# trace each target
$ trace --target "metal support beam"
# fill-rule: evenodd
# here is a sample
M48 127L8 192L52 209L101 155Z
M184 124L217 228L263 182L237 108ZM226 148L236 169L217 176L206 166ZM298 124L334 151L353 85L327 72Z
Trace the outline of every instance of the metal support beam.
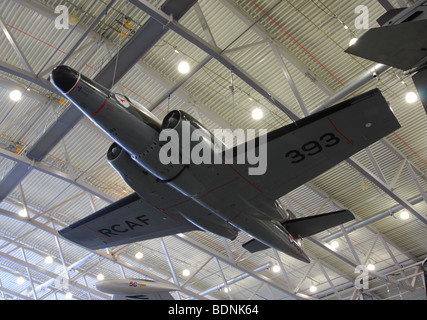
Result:
M289 278L287 273L281 260L278 251L275 249L273 249L273 251L279 266L283 276L289 289L289 290L294 291L292 283Z
M247 273L244 273L234 278L229 280L225 283L220 284L211 288L200 293L200 295L204 296L216 291L223 289L226 285L229 286L251 276ZM253 272L260 272L265 270L269 268L271 266L268 264L265 265L260 267L253 270Z
M212 255L216 257L220 260L243 272L248 273L254 278L259 280L278 290L287 294L294 299L300 299L300 297L296 295L283 286L277 282L273 280L261 275L257 273L252 272L252 270L248 270L235 262L225 257L219 255L214 251L212 249L205 246L203 244L197 243L187 236L183 234L179 235L172 236L184 242L203 252L207 253L208 255Z
M216 47L214 47L194 33L163 12L144 0L130 0L134 5L151 16L153 18L161 23L165 28L169 28L198 47L217 60L234 73L253 88L268 101L282 110L287 116L293 120L297 120L299 118L277 98L270 93L259 83L248 74L240 67L228 58L221 54Z
M286 66L285 62L283 60L279 50L276 44L270 44L271 49L272 49L277 61L278 61L279 65L282 70L287 81L289 86L290 87L299 106L304 116L308 116L310 114L309 113L299 92L287 67Z
M404 208L402 205L396 205L396 206L372 216L372 217L357 222L345 228L345 232L349 233L373 223L379 220L390 216L398 212ZM342 236L343 234L340 230L326 237L322 238L322 241L326 243L331 241ZM408 201L409 204L414 205L418 204L420 202L424 200L420 195L409 200Z
M418 180L418 179L415 173L412 165L407 161L406 164L407 169L410 174L410 175L422 197L425 203L427 204L427 197L426 193Z
M340 300L342 299L333 283L332 282L326 271L321 263L319 263L319 268L322 272L326 279L333 291L337 298Z
M422 223L427 224L427 220L407 201L401 198L392 191L391 191L387 185L367 170L364 166L353 159L347 159L346 161L353 167L360 172L368 179L381 189L385 193L402 206L419 219Z
M149 19L133 36L125 45L116 56L112 58L94 78L95 81L108 88L113 87L116 82L118 82L167 31L163 26L153 19ZM31 148L27 155L31 159L39 161L64 137L84 115L74 106L70 106ZM195 0L188 0L179 2L168 0L163 4L162 9L176 17L179 18L194 4ZM120 59L117 58L120 53ZM164 15L166 12L161 11Z
M160 242L162 247L168 264L175 284L176 285L180 288L180 284L177 278L173 265L168 252L165 244L163 238L160 238ZM181 299L179 292L177 292L178 300L182 300Z
M376 65L363 73L356 78L339 91L326 100L320 105L309 113L313 114L318 112L331 106L340 101L348 95L370 81L377 78L380 74L390 69L390 67L382 64L376 64Z
M33 74L34 74L34 72L30 64L26 58L20 47L13 36L9 31L7 26L2 17L0 13L0 27L5 35L10 44L14 50L25 69L29 72Z
M277 47L281 55L295 67L301 74L305 76L316 86L328 96L330 96L335 92L326 82L321 79L311 71L309 67L304 64L300 59L300 58L295 55L271 36L267 31L258 24L254 24L255 22L252 18L237 6L233 1L229 0L220 0L220 3L224 6L229 10L239 19L246 25L252 29L263 41L267 41L275 44Z
M225 287L226 291L227 294L230 300L234 300L233 299L231 295L230 289L228 285L228 283L223 272L219 262L217 258L215 256L214 260L216 264L223 281L223 287Z

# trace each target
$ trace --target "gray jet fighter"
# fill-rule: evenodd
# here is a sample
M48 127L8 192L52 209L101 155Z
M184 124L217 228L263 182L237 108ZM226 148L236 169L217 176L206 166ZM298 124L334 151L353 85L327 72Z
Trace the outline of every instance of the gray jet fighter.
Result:
M299 238L306 237L354 219L353 215L346 210L301 218L297 218L288 210L282 207L276 199L323 173L349 157L400 127L392 111L380 92L376 89L285 126L225 151L219 151L212 147L213 135L196 120L183 111L173 110L161 122L145 108L124 96L113 93L87 77L67 66L58 66L51 72L51 82L93 122L115 141L107 151L107 159L112 166L135 192L60 231L61 236L92 250L197 230L201 230L234 240L239 230L247 233L254 238L242 246L253 253L271 247L302 261L311 262L301 247ZM159 156L166 142L160 139L161 132L174 130L183 141L184 124L189 124L189 131L201 130L205 134L196 146L209 151L218 159L224 159L226 152L232 151L231 161L243 151L259 153L264 140L266 147L266 172L254 176L248 173L252 163L225 161L221 163L185 163L177 161L164 165ZM180 159L184 158L184 142L178 142Z

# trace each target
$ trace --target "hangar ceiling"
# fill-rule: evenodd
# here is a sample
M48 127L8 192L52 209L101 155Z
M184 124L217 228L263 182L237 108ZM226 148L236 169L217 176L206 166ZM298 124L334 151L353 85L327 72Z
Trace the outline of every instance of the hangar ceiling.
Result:
M105 0L101 1L17 0L0 3L0 199L0 299L110 299L109 295L97 291L94 285L100 274L107 278L145 278L176 283L183 289L173 296L178 299L426 299L421 264L426 257L427 172L426 115L421 102L407 103L404 97L409 90L415 91L411 78L399 70L376 64L344 53L352 37L360 37L367 29L358 29L355 20L361 17L353 1L318 0L306 1L279 0L271 1L253 0L183 1ZM193 232L96 251L87 250L60 237L57 231L133 192L107 163L106 152L112 141L57 92L48 81L49 72L57 65L64 63L141 103L161 119L171 110L181 109L191 114L209 129L232 127L273 130L335 103L379 87L403 127L308 183L281 197L280 201L299 218L343 208L353 212L356 220L304 240L304 247L313 262L305 264L270 248L252 255L240 246L251 238L243 233L233 242L205 232ZM413 1L365 1L358 3L368 9L366 24L372 29L387 6L402 7ZM60 4L78 18L78 23L62 29L54 25L61 13ZM358 265L370 266L368 288L360 290L354 286L361 275ZM177 71L177 65L183 58L190 64L191 72L184 76ZM17 88L23 93L20 101L11 101L8 94ZM255 107L263 110L263 119L255 121L250 114ZM410 214L406 220L400 217L404 209Z

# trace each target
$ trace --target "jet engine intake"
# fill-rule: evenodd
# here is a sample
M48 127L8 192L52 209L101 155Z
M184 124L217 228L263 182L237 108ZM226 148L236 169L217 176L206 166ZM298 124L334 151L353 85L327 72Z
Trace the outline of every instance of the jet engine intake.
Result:
M175 110L167 114L162 123L162 130L160 136L160 143L163 147L163 155L165 159L175 164L179 164L190 165L188 164L214 163L215 151L214 153L215 140L213 135L195 119L190 115L182 111Z

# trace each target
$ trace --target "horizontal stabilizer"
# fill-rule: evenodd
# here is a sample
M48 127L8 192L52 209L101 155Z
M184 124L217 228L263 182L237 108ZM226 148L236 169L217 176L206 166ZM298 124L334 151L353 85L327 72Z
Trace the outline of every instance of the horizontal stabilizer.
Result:
M302 238L310 236L341 224L345 223L354 219L353 215L350 211L346 210L342 210L335 212L311 216L287 221L282 224L287 230L294 238L302 237Z
M304 238L326 230L354 219L353 214L347 210L339 211L323 214L289 220L282 223L282 224L292 236L292 237L296 239L300 237ZM252 239L241 246L252 253L253 253L270 248L256 239Z
M426 56L427 40L426 34L427 26L427 20L419 20L393 25L370 29L353 45L348 48L345 52L354 55L389 66L404 70L411 69Z

